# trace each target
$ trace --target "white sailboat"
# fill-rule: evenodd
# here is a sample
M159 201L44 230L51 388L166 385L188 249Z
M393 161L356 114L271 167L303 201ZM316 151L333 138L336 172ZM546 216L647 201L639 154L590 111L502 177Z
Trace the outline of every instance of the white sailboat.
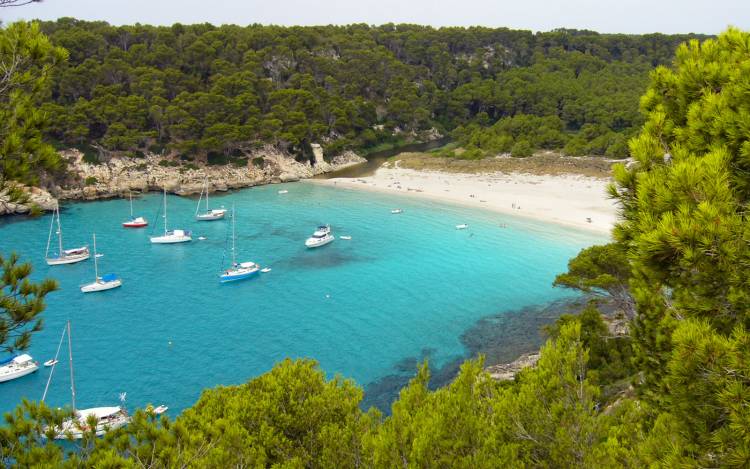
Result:
M51 221L47 246L45 256L47 264L51 266L56 265L71 264L87 260L90 256L88 246L84 246L77 248L65 250L63 248L62 232L60 220L59 206L57 204ZM58 240L58 251L56 256L51 257L49 252L55 221L57 225L56 233Z
M130 219L122 223L122 226L128 228L140 228L148 226L148 221L142 216L135 217L133 213L132 192L133 191L129 192L130 208Z
M237 263L236 258L236 236L235 229L236 221L234 206L232 208L232 246L231 250L232 256L232 266L220 274L220 281L223 283L240 280L252 277L258 273L260 269L260 266L253 262L247 262Z
M122 286L122 281L114 274L107 274L101 277L98 274L98 258L96 244L96 237L93 233L94 262L95 272L95 281L89 284L81 286L80 290L84 293L88 293L108 290Z
M164 234L161 236L151 237L150 240L152 244L169 244L187 242L192 241L191 232L189 231L180 229L168 230L167 217L167 202L166 189L164 189Z
M219 209L209 209L209 199L208 180L206 179L204 187L201 192L197 206L195 216L197 221L212 221L222 219L225 217L227 210L223 208ZM200 212L200 208L202 197L205 191L205 195L206 207L204 212Z
M32 373L38 370L39 366L29 354L22 354L21 355L13 356L1 362L0 363L0 382L8 381L22 377Z
M66 439L70 436L74 439L82 439L84 432L94 431L96 436L102 436L108 431L122 427L130 422L130 418L126 410L121 406L98 407L85 409L76 409L76 393L75 388L70 321L68 321L61 340L60 345L67 331L71 388L71 404L73 409L74 417L63 421L61 426L54 428L54 439ZM56 365L53 365L42 398L42 402L46 397L47 392ZM89 428L89 420L92 416L96 422L94 428ZM120 398L123 402L125 396L123 392ZM57 348L59 354L60 346ZM57 354L54 360L57 360Z

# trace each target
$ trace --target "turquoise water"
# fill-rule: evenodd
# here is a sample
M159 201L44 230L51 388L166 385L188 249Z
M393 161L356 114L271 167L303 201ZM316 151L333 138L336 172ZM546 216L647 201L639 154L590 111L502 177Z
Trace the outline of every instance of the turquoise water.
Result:
M50 218L0 220L0 252L14 250L35 266L34 278L55 277L62 288L48 297L44 330L34 335L30 352L40 363L53 357L66 320L71 319L78 407L116 404L118 393L127 391L127 405L166 404L173 415L194 403L204 387L241 383L270 369L274 363L286 357L315 357L329 376L338 373L365 385L393 372L396 364L429 348L432 363L437 366L466 353L459 337L482 317L560 299L567 293L550 287L555 274L565 269L568 259L582 248L604 240L600 236L483 211L382 194L301 183L260 187L211 197L212 206L236 204L239 259L272 267L272 271L248 281L222 285L218 282L230 221L194 222L195 200L169 196L170 227L192 229L194 242L177 245L150 245L148 235L162 226L156 215L162 197L154 193L134 201L135 211L149 219L151 227L129 231L119 226L129 211L127 199L64 205L62 221L66 248L89 243L95 230L100 253L100 273L115 272L125 283L119 290L83 295L77 287L93 278L93 260L69 266L48 267L43 260ZM0 412L13 408L23 398L40 399L49 371L43 368L35 374L0 385ZM67 363L61 359L47 401L59 407L70 402ZM335 235L353 236L318 249L306 250L303 242L320 223L330 223ZM400 206L406 213L392 216L389 209ZM469 223L469 230L454 230L458 223ZM276 194L283 187L289 194Z

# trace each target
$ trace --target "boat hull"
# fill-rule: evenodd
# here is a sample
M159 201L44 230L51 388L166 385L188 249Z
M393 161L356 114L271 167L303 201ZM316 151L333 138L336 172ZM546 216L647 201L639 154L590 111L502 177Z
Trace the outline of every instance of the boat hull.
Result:
M332 236L328 236L330 237L317 239L311 238L305 241L305 246L310 249L316 248L324 246L333 242L335 238Z
M86 409L78 411L79 418L65 420L60 427L56 427L55 439L67 439L69 434L74 439L81 439L85 432L91 431L88 427L87 419L86 415L97 412L100 409L110 409L108 408L95 408L93 409ZM120 428L130 423L130 418L124 410L119 410L115 413L101 418L97 416L97 423L95 429L95 436L103 436L106 432Z
M111 281L99 281L91 283L92 284L85 285L80 288L83 293L89 293L109 290L120 287L122 285L122 281L119 279Z
M196 214L196 221L211 221L220 220L225 218L226 210L214 210L200 214Z
M124 222L123 221L122 226L126 228L142 228L148 226L148 222Z
M90 253L85 253L87 254L64 256L65 257L50 258L46 258L46 263L51 266L57 265L72 264L84 261L90 259Z
M225 283L237 281L247 279L256 276L260 272L259 267L255 266L247 268L243 267L234 269L230 269L224 273L220 275L220 282Z
M2 369L4 367L0 367L0 382L5 382L20 378L35 372L39 369L38 365L34 364L26 367L20 368L4 373Z
M192 241L191 232L184 230L173 230L175 231L170 231L165 234L161 236L153 237L150 238L151 243L156 244L171 244L187 242Z

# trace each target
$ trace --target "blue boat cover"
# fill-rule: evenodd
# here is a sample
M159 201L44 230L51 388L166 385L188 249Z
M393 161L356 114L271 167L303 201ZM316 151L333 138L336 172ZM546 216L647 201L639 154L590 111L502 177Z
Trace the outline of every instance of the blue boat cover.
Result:
M0 366L4 365L11 362L13 359L17 357L17 355L12 355L10 358L0 361Z
M117 275L115 274L107 274L102 277L102 279L103 281L108 282L112 281L117 280Z

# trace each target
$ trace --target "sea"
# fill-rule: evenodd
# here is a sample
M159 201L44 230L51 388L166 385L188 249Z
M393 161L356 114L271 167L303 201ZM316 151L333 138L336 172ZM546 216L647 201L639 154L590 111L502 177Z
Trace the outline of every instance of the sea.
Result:
M231 220L195 222L196 198L167 196L168 227L192 230L193 242L174 245L152 245L148 237L164 232L162 195L154 192L133 200L134 214L146 217L151 224L145 229L125 229L120 225L131 213L128 199L67 203L60 208L64 248L90 245L96 232L100 274L115 273L123 279L122 288L84 295L78 287L94 280L94 259L72 265L48 266L44 261L51 216L0 219L0 253L15 252L33 265L33 280L57 279L60 289L47 296L43 330L34 334L29 352L40 363L55 357L66 322L70 320L77 407L120 405L123 392L127 409L166 404L172 417L196 402L204 388L244 383L266 372L285 357L316 359L326 375L353 379L366 390L363 406L376 405L385 410L424 359L445 382L463 359L482 351L482 343L492 343L495 361L541 343L540 325L553 321L559 305L576 298L574 293L551 286L556 274L565 271L568 260L583 248L608 241L602 235L482 210L383 193L349 190L304 182L262 186L210 196L211 206L236 210L236 261L253 261L272 271L237 283L221 284L218 275L231 261ZM0 384L0 413L10 411L24 399L40 400L52 369L41 367L35 374ZM66 341L62 346L45 402L59 408L72 402ZM320 224L329 224L337 240L323 247L308 250L303 243ZM456 230L457 224L468 224L468 229ZM56 251L55 233L50 250Z

